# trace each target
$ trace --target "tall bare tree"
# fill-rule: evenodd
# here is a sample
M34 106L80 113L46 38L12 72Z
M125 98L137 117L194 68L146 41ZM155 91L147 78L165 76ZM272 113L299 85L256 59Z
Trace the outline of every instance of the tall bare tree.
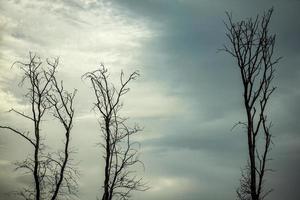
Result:
M139 159L138 155L139 143L131 141L131 136L142 130L137 125L132 128L127 125L127 118L121 117L119 112L122 108L123 105L121 99L129 90L128 85L130 81L134 80L139 76L138 72L131 73L128 78L124 78L124 73L121 71L120 80L120 85L118 89L110 82L108 70L102 64L99 69L91 72L86 73L83 77L90 80L96 100L94 108L99 115L99 120L104 141L102 145L105 151L104 160L105 160L103 194L102 200L110 200L115 199L126 200L130 198L130 194L132 190L141 191L146 191L148 188L144 182L142 182L142 178L138 178L133 167L137 164L143 164Z
M275 34L270 34L269 29L270 20L273 12L273 8L266 12L261 16L244 20L233 22L232 15L227 12L228 21L225 25L227 30L227 37L229 40L229 44L224 46L224 50L230 54L236 61L239 68L243 86L243 98L245 110L247 118L247 122L238 122L247 128L247 138L249 162L242 174L240 189L237 190L239 199L263 200L272 190L265 190L264 185L265 175L270 169L267 165L269 158L269 154L272 135L270 131L271 123L268 119L268 113L266 109L271 95L276 88L272 85L275 70L273 65L277 64L280 58L274 58Z
M27 157L24 161L16 162L17 169L22 169L32 174L34 181L34 188L29 187L15 193L27 200L32 199L38 200L47 199L56 200L60 195L60 199L70 195L76 194L76 182L77 172L75 167L72 163L69 154L71 153L69 145L70 141L70 135L73 124L74 110L73 103L75 95L75 90L72 94L64 90L62 83L58 84L56 77L56 72L58 65L58 58L52 62L47 59L47 67L42 66L43 63L39 57L30 53L28 63L21 62L17 62L12 66L16 65L22 70L24 74L19 86L28 85L28 91L25 96L30 106L31 113L26 114L13 108L9 111L17 114L33 123L33 131L22 131L11 126L0 126L1 129L7 129L21 137L33 147L33 155ZM41 131L41 123L45 119L45 115L50 112L62 123L65 129L64 149L55 153L47 153L44 141L44 136Z

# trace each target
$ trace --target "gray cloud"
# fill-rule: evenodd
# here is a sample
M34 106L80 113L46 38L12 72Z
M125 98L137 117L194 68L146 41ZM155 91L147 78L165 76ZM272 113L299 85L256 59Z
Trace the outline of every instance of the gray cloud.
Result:
M238 78L238 71L235 67L230 57L215 52L221 47L225 40L222 21L225 17L224 10L231 11L236 18L247 16L252 16L272 6L276 7L272 22L272 28L277 36L277 53L284 57L280 62L275 83L278 88L272 102L271 112L274 125L275 144L287 140L286 143L291 144L290 139L298 141L299 137L298 118L300 112L298 108L299 96L299 56L298 37L300 29L295 19L299 18L299 1L266 1L262 2L230 1L214 3L206 1L188 1L184 3L179 1L172 3L168 1L145 1L141 2L123 1L120 4L139 16L147 18L160 28L156 42L151 42L150 48L146 49L145 59L149 65L148 69L152 75L167 82L172 86L170 90L184 98L193 108L194 117L204 118L209 121L221 118L228 118L229 113L242 113L240 80ZM189 127L185 127L183 132L178 131L178 127L168 130L166 134L160 138L149 141L149 145L159 146L164 151L169 148L175 149L182 148L203 150L207 152L215 152L218 159L223 160L224 147L230 146L234 149L237 143L241 145L242 139L234 142L222 136L223 127L216 124L220 129L210 136L205 137L201 136L201 128L197 128L195 133L194 127L195 123L191 123ZM287 185L290 180L299 180L299 174L295 174L295 169L289 170L289 166L299 165L300 160L286 154L284 165L279 165L279 161L273 162L277 172L271 175L278 178L272 178L272 184ZM281 190L276 189L271 198L276 199L284 196L290 199L295 199L300 194L292 187L287 186ZM279 153L288 147L280 145L275 145L274 150L274 158L283 156ZM182 126L185 122L175 121L176 126ZM234 119L230 117L230 120L225 120L230 124L234 123ZM240 115L236 115L236 120L240 120ZM292 150L292 152L298 151L298 147ZM205 134L211 131L204 130ZM196 156L196 152L190 156Z

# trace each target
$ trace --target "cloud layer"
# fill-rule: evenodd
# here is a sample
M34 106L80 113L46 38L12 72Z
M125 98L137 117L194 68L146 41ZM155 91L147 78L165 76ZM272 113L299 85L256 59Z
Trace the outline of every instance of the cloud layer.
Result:
M14 115L4 112L13 107L26 111L27 107L23 97L24 91L16 86L21 77L17 68L10 68L12 63L17 60L26 60L29 51L35 51L44 58L59 56L61 65L59 70L60 78L64 79L67 88L80 90L76 101L77 113L74 129L73 144L78 150L76 159L80 160L81 179L79 198L84 199L94 199L99 195L102 182L101 150L96 144L100 139L98 134L96 116L91 110L93 98L88 82L81 80L82 74L97 67L100 62L104 62L111 72L112 81L118 81L118 75L121 69L128 73L138 69L142 75L138 81L132 84L131 90L125 100L124 114L145 127L143 133L136 138L142 143L142 158L146 165L145 178L152 187L148 192L134 194L134 199L191 200L213 200L234 199L241 168L246 164L246 140L244 130L240 128L231 129L236 122L244 119L240 80L238 71L232 58L223 52L216 52L226 41L224 23L225 11L231 11L236 19L254 16L273 6L275 11L271 24L271 31L277 34L276 52L283 57L279 65L274 83L278 86L271 102L270 117L273 121L274 145L272 153L274 173L270 175L267 183L276 190L268 197L273 200L286 199L295 200L300 198L300 191L296 188L300 178L299 169L300 138L298 118L300 111L298 103L300 99L300 70L298 66L300 59L299 37L300 31L299 17L300 2L295 0L259 1L240 1L228 0L224 1L192 0L143 0L107 1L103 0L53 1L29 1L22 0L2 2L0 6L0 26L1 30L0 45L0 117L1 123L31 128L24 120L16 121ZM23 157L25 150L31 151L21 140L7 132L1 130L0 145L0 176L1 190L0 198L8 199L5 193L27 183L28 179L14 172L12 162ZM48 135L49 145L56 145L58 134ZM58 132L61 130L48 120L45 124Z

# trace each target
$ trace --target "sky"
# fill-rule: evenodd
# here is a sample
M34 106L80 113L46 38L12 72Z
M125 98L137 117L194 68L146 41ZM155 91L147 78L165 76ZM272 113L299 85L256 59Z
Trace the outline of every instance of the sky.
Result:
M275 54L283 57L278 66L274 83L277 88L271 99L268 111L273 124L272 133L274 134L270 165L274 171L267 176L266 186L275 190L266 199L279 200L283 199L294 200L300 199L300 192L298 188L300 177L300 125L299 121L300 111L300 71L299 67L300 55L299 37L300 33L300 0L294 0L209 0L60 0L47 1L43 0L9 0L0 2L0 124L31 129L30 125L20 117L7 112L11 107L27 112L29 107L23 96L26 89L17 87L22 73L16 68L11 68L12 63L17 60L26 61L29 51L37 53L42 59L60 57L59 76L69 90L78 89L76 100L76 113L72 135L72 145L77 152L74 158L79 162L78 167L81 175L79 181L79 199L95 199L100 196L103 179L103 167L102 150L97 144L101 141L96 115L91 111L94 98L89 83L80 78L84 73L96 69L102 62L109 69L113 81L117 81L121 70L128 74L138 69L141 76L130 85L131 90L124 99L124 115L130 117L130 121L139 123L144 129L135 139L141 143L141 158L145 165L145 171L140 172L151 188L145 192L137 192L133 194L133 200L227 200L236 198L235 190L239 184L240 170L247 162L246 134L242 128L231 129L234 124L245 119L242 97L242 88L238 69L232 57L223 52L218 51L226 42L225 29L226 11L231 12L236 20L243 19L260 14L273 6L274 10L269 30L276 34ZM14 162L25 157L32 150L24 141L8 131L0 130L0 199L12 199L5 194L31 183L30 176L14 171ZM42 124L48 145L54 149L61 146L61 128L57 126L50 117Z

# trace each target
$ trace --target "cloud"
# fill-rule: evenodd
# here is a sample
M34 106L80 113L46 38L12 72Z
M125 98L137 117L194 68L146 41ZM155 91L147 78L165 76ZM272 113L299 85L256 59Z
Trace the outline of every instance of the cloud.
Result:
M66 88L79 90L76 102L77 110L72 143L79 149L76 157L80 162L82 173L80 181L81 191L80 196L84 199L93 199L97 195L102 181L101 166L101 151L97 145L100 139L96 116L91 110L93 98L88 81L81 80L82 73L95 69L101 61L110 69L112 81L117 82L122 68L127 74L139 69L142 75L138 81L132 83L131 90L124 99L124 116L128 116L132 122L136 121L145 127L143 133L137 138L142 144L142 157L146 166L145 179L150 181L153 186L148 192L136 194L135 199L195 200L202 199L208 200L233 199L240 174L239 168L246 163L246 146L244 130L240 128L229 131L235 123L244 119L242 97L239 73L232 58L224 53L216 51L225 43L224 27L225 11L232 11L236 19L258 13L274 5L275 11L272 22L272 31L277 33L277 52L284 57L280 62L274 82L278 87L271 101L270 116L274 124L274 167L279 171L270 177L270 184L277 187L271 198L275 200L284 198L297 199L299 191L288 185L291 181L295 186L300 175L295 172L300 162L297 156L299 151L298 123L297 119L300 114L299 105L299 48L296 41L300 31L297 25L299 1L234 1L182 0L108 1L101 0L57 1L8 1L1 4L0 25L1 29L0 62L0 110L5 110L13 106L26 110L22 89L15 87L20 73L16 68L10 69L11 64L17 60L25 60L29 50L39 53L42 58L60 56L59 78L65 80ZM1 147L6 149L3 160L22 158L20 150L7 151L15 146L22 146L22 142L8 136L1 136ZM57 134L49 135L50 144L54 145L60 130L47 119L45 126L53 127ZM1 113L1 118L14 125L25 124L5 114ZM14 178L1 174L0 178L12 183L17 182ZM2 170L10 167L1 165ZM8 186L3 186L4 190L9 190Z
M6 112L10 110L10 109L14 107L16 109L20 110L24 109L25 106L21 104L19 99L16 98L13 94L8 91L3 91L1 92L0 93L0 102L1 100L0 108L0 112Z

